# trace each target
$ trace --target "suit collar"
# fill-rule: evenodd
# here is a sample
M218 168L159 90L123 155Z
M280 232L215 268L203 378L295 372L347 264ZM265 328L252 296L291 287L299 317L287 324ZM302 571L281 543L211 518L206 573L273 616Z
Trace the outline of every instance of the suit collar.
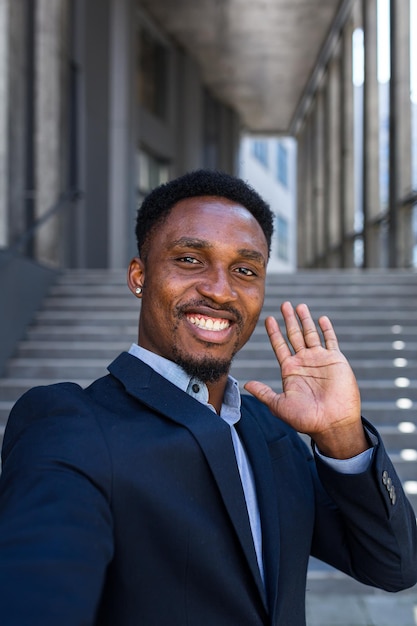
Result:
M121 382L129 394L153 410L185 427L191 432L203 451L220 491L222 498L237 534L265 605L265 593L258 566L242 487L238 470L229 426L215 413L168 381L136 357L123 352L108 368L111 374Z

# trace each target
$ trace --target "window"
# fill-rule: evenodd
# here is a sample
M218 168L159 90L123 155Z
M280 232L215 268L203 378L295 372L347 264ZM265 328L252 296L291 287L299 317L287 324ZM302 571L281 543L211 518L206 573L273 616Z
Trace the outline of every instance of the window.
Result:
M167 67L167 52L164 46L153 36L146 29L142 28L139 33L138 87L138 93L139 103L148 111L158 117L163 119L166 115L167 91L168 70Z
M266 167L268 166L268 148L266 140L254 140L252 144L252 152L254 157L261 163Z
M169 177L169 166L167 162L160 159L143 150L139 150L138 157L138 175L139 201L141 202L146 195L154 188L159 185L168 181Z
M278 142L277 147L277 179L283 186L288 187L288 152L286 147L280 142Z
M281 216L277 215L276 218L276 226L277 248L277 256L280 260L287 261L289 260L289 228L287 220Z

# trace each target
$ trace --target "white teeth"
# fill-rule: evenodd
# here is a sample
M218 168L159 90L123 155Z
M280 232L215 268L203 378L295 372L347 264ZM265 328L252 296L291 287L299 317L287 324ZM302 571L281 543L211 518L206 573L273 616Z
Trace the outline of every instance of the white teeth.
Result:
M198 317L190 316L188 318L191 323L202 329L214 331L220 331L225 329L229 327L229 321L225 320Z

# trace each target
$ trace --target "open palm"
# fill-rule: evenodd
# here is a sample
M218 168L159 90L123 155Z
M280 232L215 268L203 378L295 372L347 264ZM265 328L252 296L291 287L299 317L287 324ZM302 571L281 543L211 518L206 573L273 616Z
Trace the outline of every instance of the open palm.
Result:
M341 427L345 428L360 421L360 398L357 383L349 363L339 349L337 338L329 319L325 317L319 318L319 324L324 340L324 346L307 306L303 304L295 309L287 302L282 305L281 309L285 324L288 342L284 337L275 319L269 316L266 321L266 328L274 351L281 369L283 392L278 394L262 382L250 381L244 387L256 397L267 405L272 412L292 426L298 431L316 438L330 429Z

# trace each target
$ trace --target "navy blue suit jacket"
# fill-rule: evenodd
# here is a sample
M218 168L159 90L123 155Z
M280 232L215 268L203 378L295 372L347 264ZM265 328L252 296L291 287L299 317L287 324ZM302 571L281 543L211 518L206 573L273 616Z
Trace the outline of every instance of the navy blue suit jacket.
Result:
M370 470L358 475L340 475L314 457L296 433L253 398L244 397L239 432L253 468L260 509L266 582L262 586L229 427L222 419L129 354L123 353L109 366L110 374L83 390L71 382L30 390L13 408L5 434L0 492L0 612L2 626L264 626L304 626L305 584L309 554L313 554L366 583L395 591L416 583L417 546L415 518L382 443L378 444ZM390 497L383 475L387 471L396 491L396 499Z

